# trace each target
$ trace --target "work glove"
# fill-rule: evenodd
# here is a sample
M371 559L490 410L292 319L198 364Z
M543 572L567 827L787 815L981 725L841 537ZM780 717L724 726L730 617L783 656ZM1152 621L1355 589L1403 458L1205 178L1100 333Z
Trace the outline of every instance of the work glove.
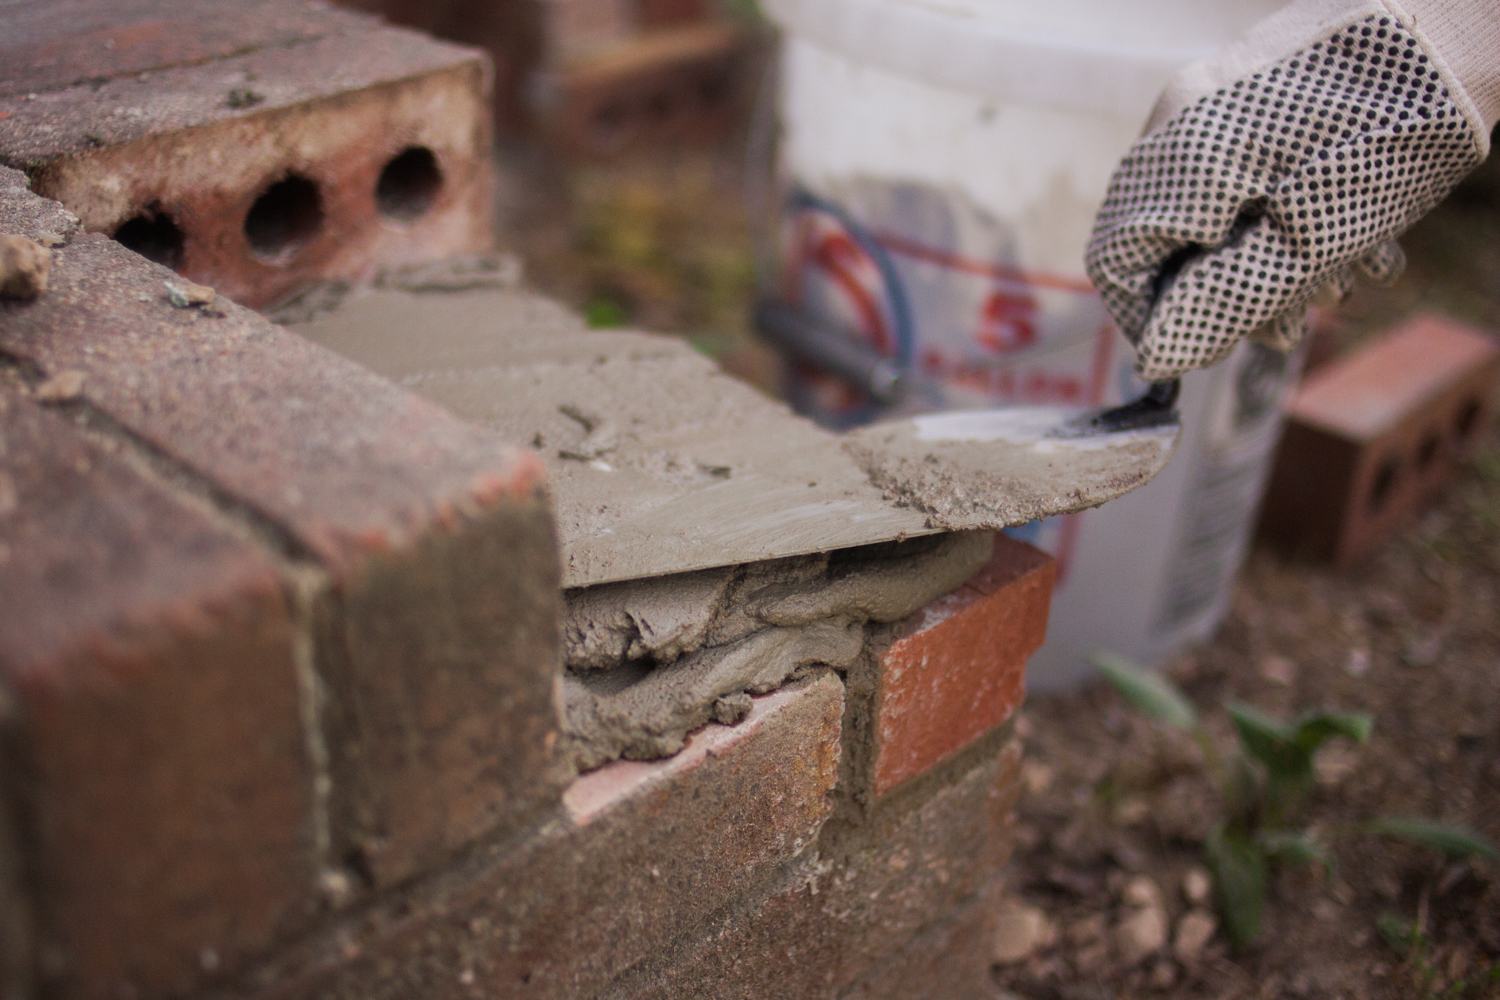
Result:
M1338 299L1351 290L1356 272L1377 280L1394 280L1404 260L1393 240L1443 198L1489 152L1490 130L1500 113L1500 17L1491 0L1341 0L1299 0L1217 55L1182 72L1167 88L1144 134L1118 166L1098 216L1087 255L1087 271L1122 330L1137 347L1137 372L1148 381L1164 381L1220 360L1244 337L1287 351L1302 337L1307 305L1322 292Z

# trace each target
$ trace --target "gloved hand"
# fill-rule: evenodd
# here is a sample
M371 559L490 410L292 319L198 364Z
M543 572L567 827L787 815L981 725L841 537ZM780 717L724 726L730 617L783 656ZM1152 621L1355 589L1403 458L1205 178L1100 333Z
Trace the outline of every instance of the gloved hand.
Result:
M1137 345L1137 372L1154 382L1214 363L1246 336L1288 351L1302 336L1306 306L1322 290L1347 295L1355 271L1392 281L1404 262L1392 240L1431 208L1489 153L1490 129L1500 114L1500 22L1490 0L1373 0L1300 0L1218 55L1179 74L1162 97L1147 130L1116 170L1087 252L1088 272L1123 331Z

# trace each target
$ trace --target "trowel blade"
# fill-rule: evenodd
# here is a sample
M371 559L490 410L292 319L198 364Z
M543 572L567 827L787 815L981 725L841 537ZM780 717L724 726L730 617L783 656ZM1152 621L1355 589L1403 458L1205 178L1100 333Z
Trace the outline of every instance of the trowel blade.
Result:
M1152 479L1171 458L1181 427L1176 413L1168 410L1119 429L1109 418L1119 412L1059 407L1013 407L998 409L941 413L885 422L845 434L844 448L892 501L924 511L930 526L950 530L1006 527L1024 523L1041 515L1073 512L1100 504Z

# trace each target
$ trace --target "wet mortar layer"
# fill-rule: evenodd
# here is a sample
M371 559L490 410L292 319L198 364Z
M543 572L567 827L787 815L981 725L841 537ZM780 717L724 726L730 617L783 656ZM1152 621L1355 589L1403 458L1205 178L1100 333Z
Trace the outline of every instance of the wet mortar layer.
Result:
M676 753L689 733L709 721L736 721L751 696L773 690L812 669L828 667L846 674L862 657L869 625L902 620L932 600L959 587L990 560L995 537L986 531L950 534L718 570L571 590L566 594L563 695L569 751L582 771L616 758L651 759Z

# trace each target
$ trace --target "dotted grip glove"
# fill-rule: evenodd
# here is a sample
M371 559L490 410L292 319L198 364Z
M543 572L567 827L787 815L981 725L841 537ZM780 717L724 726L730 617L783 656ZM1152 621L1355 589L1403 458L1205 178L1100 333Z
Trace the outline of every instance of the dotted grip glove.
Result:
M1347 295L1357 271L1375 280L1394 280L1404 261L1392 240L1429 210L1489 153L1489 126L1500 107L1500 64L1480 81L1484 105L1477 104L1416 20L1387 0L1341 3L1319 0L1294 5L1214 65L1189 68L1174 89L1169 87L1147 133L1118 166L1086 253L1089 274L1121 328L1137 347L1137 371L1148 381L1164 381L1222 358L1245 336L1287 351L1301 339L1307 304L1322 292ZM1294 36L1298 46L1287 54L1267 58L1278 37ZM1476 15L1488 0L1447 0L1445 10L1471 2ZM1183 100L1196 84L1202 95Z

